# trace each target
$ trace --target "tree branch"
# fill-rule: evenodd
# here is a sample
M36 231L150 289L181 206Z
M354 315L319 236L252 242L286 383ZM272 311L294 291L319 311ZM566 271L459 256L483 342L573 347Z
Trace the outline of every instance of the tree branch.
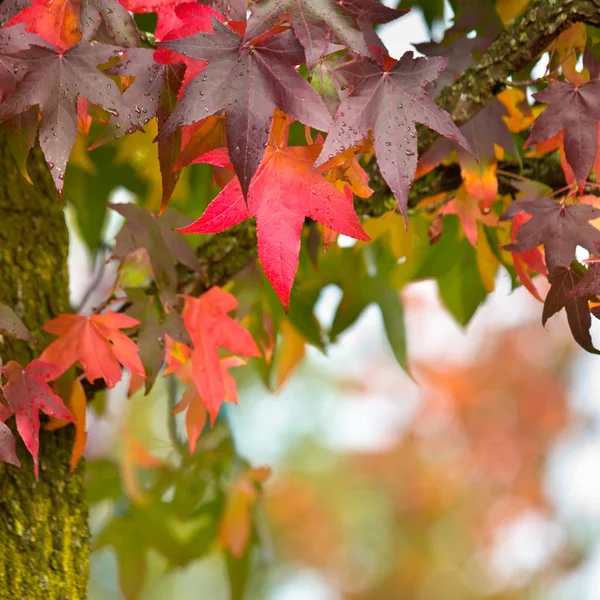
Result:
M489 101L493 96L505 87L505 80L512 74L519 71L541 54L556 37L574 23L582 22L588 25L600 26L600 0L533 0L511 26L502 31L477 64L469 69L452 84L443 90L435 101L448 112L457 125L464 124L477 114ZM435 141L437 134L424 128L419 134L419 155L423 154Z

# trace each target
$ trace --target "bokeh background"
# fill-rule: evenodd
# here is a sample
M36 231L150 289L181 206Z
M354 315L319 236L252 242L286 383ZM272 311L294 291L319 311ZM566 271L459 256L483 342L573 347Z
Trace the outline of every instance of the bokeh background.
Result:
M500 272L494 290L466 329L462 329L440 304L436 284L427 281L407 286L403 291L412 379L399 368L385 336L379 309L373 305L323 354L288 332L286 358L278 368L278 392L271 392L252 369L237 370L240 405L226 407L225 421L201 438L202 469L193 460L175 459L179 480L173 481L174 447L181 443L180 423L165 418L180 391L163 379L149 396L127 397L127 382L98 400L89 416L89 487L94 545L89 593L91 600L118 599L124 589L129 597L149 600L228 599L227 564L217 546L210 513L187 512L188 497L207 492L203 468L217 469L224 445L245 457L253 467L268 465L273 469L256 512L260 552L254 555L246 596L252 600L595 600L600 598L600 374L598 359L575 348L562 314L553 318L545 330L540 323L541 305L522 289L512 292L508 275ZM104 255L92 260L73 222L70 261L73 305L88 309L111 288L116 273ZM407 16L379 30L394 58L432 37L421 12L416 8ZM322 290L316 314L324 329L330 325L341 294L334 286ZM145 473L161 474L160 497L147 496ZM113 213L102 235L110 243L121 222ZM439 38L454 15L447 4L444 22L435 25L432 36ZM111 201L130 201L132 192L114 187L110 192ZM154 193L156 173L148 172L146 194ZM190 196L207 181L190 182Z

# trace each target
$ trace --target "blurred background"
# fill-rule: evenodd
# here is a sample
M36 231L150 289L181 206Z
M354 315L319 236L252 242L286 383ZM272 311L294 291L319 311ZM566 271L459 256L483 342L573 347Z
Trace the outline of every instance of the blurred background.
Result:
M188 456L180 420L166 418L180 392L169 378L161 380L148 397L138 393L127 399L128 382L96 400L89 416L88 477L94 545L89 595L92 600L121 598L226 600L229 596L229 581L244 580L250 600L594 600L600 597L600 374L597 359L575 348L562 313L541 327L541 305L522 288L512 293L509 275L500 270L492 292L464 330L441 304L435 282L425 281L408 285L402 290L412 379L400 369L384 332L380 309L373 304L323 353L288 329L276 374L278 392L269 391L256 368L237 369L240 405L227 405L224 418L202 436L195 456ZM72 223L70 263L73 305L88 309L111 288L115 274L104 250L92 261L83 241L81 224ZM432 38L422 13L417 7L409 15L379 30L393 58ZM210 486L224 474L223 462L239 455L245 458L235 495L224 499ZM320 291L315 312L322 330L329 330L343 293L331 284ZM247 567L225 560L219 546L234 548L249 536L256 545ZM267 471L244 471L250 467L271 467L260 502L246 488L244 477L262 481ZM433 26L433 37L439 39L454 14L446 4L443 21ZM102 236L111 241L120 224L118 214L110 215ZM133 193L119 187L110 191L111 202L131 201ZM230 524L216 523L214 515L226 501ZM211 180L199 178L186 192L192 195ZM148 173L144 193L152 194L156 174ZM210 498L198 506L197 496Z

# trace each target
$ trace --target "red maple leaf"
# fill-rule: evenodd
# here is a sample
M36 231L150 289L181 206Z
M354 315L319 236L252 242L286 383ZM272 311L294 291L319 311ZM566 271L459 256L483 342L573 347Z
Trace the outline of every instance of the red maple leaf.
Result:
M103 314L90 316L63 314L43 325L45 331L60 336L45 349L40 358L54 365L51 379L57 378L76 362L80 361L87 379L91 382L98 378L103 378L108 388L112 388L121 380L122 372L119 363L130 370L144 377L145 373L139 355L139 349L133 341L118 329L128 328L138 325L139 321L128 316L109 311Z
M342 234L365 241L370 239L362 227L354 210L352 194L343 194L317 170L313 169L314 162L321 150L321 143L308 146L292 147L269 146L262 164L250 187L247 206L238 179L231 181L212 202L200 218L190 225L179 230L183 233L218 233L252 216L256 216L259 259L268 278L284 306L288 308L292 285L298 266L302 227L307 216ZM213 151L211 161L221 167L226 164L221 153Z
M10 361L1 369L8 382L4 385L4 394L8 404L15 414L17 429L33 458L36 477L38 473L39 432L40 427L39 410L50 416L74 422L73 417L64 405L60 397L55 394L49 386L47 382L53 378L54 365L37 359L29 363L25 369L17 361Z
M239 365L234 362L220 360L219 347L223 348L234 354L249 357L259 357L260 352L250 333L236 321L227 314L237 308L238 303L235 297L216 286L198 298L185 296L185 305L183 313L184 322L194 345L191 355L191 378L200 397L209 413L213 423L224 401L238 401L234 382L226 368ZM190 380L189 373L181 369L190 354L190 349L180 344L184 350L180 358L175 358L169 353L167 373L175 371L185 381ZM191 427L196 439L201 430ZM195 443L195 439L190 438L191 449ZM187 398L187 404L192 404L193 398Z

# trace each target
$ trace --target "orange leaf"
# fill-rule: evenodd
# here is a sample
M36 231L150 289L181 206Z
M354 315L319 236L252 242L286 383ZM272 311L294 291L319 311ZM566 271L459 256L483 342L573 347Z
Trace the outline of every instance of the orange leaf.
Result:
M72 389L68 404L69 408L75 419L75 435L70 464L70 471L74 471L84 451L87 440L87 425L86 412L87 402L86 395L80 380L76 379L73 383Z
M191 352L191 376L197 391L208 411L213 424L223 401L237 402L237 393L235 389L235 382L226 369L240 364L239 359L231 359L219 360L219 346L237 355L252 357L260 357L260 352L250 333L236 321L226 314L237 308L238 303L234 296L215 286L199 298L185 297L185 305L183 313L184 322L194 345L193 351L180 344L175 346L180 355L180 359L174 359L173 354L167 358L170 373L174 371L183 379L187 376L180 369Z
M231 488L225 510L219 526L218 540L221 546L229 550L233 556L239 558L244 554L250 536L251 524L251 508L256 502L259 496L257 485L265 482L270 475L270 469L266 467L248 470Z
M141 503L146 499L137 479L137 470L141 468L156 468L162 466L162 461L151 454L143 444L126 429L122 434L123 445L121 465L121 475L123 483L128 495L134 502Z
M60 337L49 345L40 356L42 360L54 364L55 368L52 374L53 379L58 377L77 361L81 364L88 381L93 382L98 378L103 378L108 388L113 388L123 375L119 364L144 377L144 370L139 355L139 350L135 343L118 329L132 327L140 323L137 320L125 315L109 311L104 314L91 316L62 314L44 325L44 330Z
M495 162L487 164L463 161L461 172L466 190L470 195L480 200L482 209L489 210L496 198L498 191L498 182L496 174L497 166Z
M530 272L536 272L547 276L547 271L542 252L538 247L524 252L513 252L513 265L516 273L523 286L537 299L541 302L545 302L544 301L531 279ZM518 213L512 220L513 225L512 230L512 241L515 242L518 229L531 218L531 215L524 213Z
M488 211L487 213L483 212L480 205L480 200L476 197L469 194L464 183L458 188L455 198L442 209L442 214L457 214L460 220L465 235L470 243L475 247L477 243L478 231L478 221L486 225L494 227L498 224L498 219L496 215Z
M11 26L20 23L26 23L26 31L35 33L61 50L66 50L81 40L81 34L79 16L80 0L33 0L32 4L13 17L7 25Z

